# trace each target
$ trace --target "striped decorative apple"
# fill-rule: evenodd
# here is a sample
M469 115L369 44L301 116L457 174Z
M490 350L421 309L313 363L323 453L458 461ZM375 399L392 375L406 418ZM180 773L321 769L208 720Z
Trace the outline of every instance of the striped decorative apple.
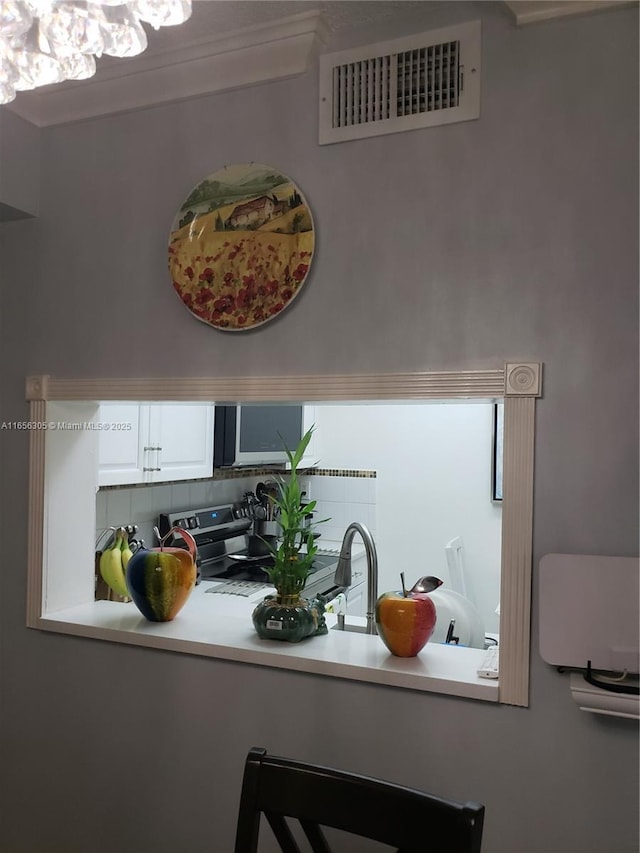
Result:
M377 600L375 610L375 619L379 635L391 653L401 657L412 657L418 654L433 634L436 623L436 608L428 593L406 591L403 578L403 590L384 593Z
M126 583L131 597L143 616L150 621L163 622L172 620L185 604L195 585L197 575L196 558L197 547L194 539L188 532L175 526L163 537L159 548L150 549L142 548L135 552L129 561L126 572ZM176 547L165 547L164 542L172 534L178 534L186 541L189 551Z

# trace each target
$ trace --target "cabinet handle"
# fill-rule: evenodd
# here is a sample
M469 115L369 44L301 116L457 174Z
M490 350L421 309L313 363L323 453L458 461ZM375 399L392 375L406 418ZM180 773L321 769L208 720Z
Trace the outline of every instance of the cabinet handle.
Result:
M160 459L159 454L162 450L162 446L144 446L144 451L156 452L158 455L156 461L159 465ZM143 467L143 472L159 472L163 469L160 467Z

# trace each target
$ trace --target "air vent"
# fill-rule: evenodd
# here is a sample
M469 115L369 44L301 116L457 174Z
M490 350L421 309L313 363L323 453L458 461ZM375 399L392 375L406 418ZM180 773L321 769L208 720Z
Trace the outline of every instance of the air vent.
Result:
M325 144L479 118L480 108L480 21L432 31L364 47L320 56L320 101L319 144Z

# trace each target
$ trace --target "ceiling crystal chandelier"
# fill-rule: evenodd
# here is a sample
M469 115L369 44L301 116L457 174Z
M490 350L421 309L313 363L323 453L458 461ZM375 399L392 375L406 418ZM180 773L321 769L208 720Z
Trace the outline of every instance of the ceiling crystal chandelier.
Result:
M146 22L155 28L184 23L191 16L191 0L88 0L81 2L74 0L0 0L0 104L12 102L17 92L67 80L79 80L91 77L96 71L95 57L104 54L117 57L132 57L144 51L147 46L147 38L141 22Z

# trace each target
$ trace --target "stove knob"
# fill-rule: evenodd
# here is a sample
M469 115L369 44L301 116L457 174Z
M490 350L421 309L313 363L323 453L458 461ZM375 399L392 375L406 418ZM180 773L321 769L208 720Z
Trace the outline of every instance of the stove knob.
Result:
M188 529L193 529L198 527L198 522L196 517L195 516L187 519L187 523Z
M175 526L185 529L186 529L186 520L184 519L179 519L175 521Z

